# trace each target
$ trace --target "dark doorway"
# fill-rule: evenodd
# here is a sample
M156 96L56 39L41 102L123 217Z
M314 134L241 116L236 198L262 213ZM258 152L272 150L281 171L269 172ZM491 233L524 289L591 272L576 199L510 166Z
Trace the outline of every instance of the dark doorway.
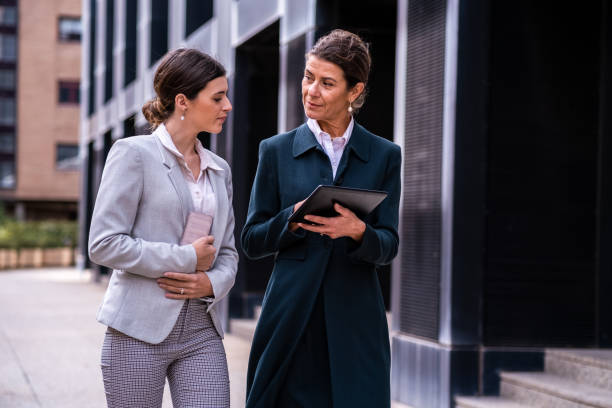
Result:
M394 137L395 59L397 7L397 0L379 0L374 2L365 0L358 0L349 2L338 0L318 2L316 39L337 28L347 30L357 34L369 44L372 62L365 104L355 118L357 122L373 133L392 141ZM390 311L390 293L391 271L390 266L380 267L378 274L386 309Z
M486 345L537 346L592 346L596 344L596 271L598 150L601 59L601 2L588 2L576 7L556 2L554 8L540 3L521 1L508 4L497 2L491 4L491 55L486 246L483 316L483 340Z
M242 252L239 238L246 219L251 187L256 172L258 157L258 148L260 141L277 133L279 66L279 22L277 21L258 33L236 49L236 64L234 85L233 137L232 165L234 193L234 207L236 223L236 245L240 256L238 273L235 285L230 296L230 317L252 317L253 306L261 302L273 264L272 257L255 261L247 259Z

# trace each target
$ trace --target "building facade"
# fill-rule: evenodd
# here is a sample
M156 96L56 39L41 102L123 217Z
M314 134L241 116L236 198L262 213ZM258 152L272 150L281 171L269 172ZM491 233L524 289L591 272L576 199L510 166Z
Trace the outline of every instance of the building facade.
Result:
M59 0L40 2L33 0L5 0L0 3L2 19L0 30L2 49L0 60L1 89L0 98L0 198L9 212L21 219L39 219L52 218L76 220L78 209L77 203L79 196L79 92L81 51L80 34L81 1L77 0Z
M182 46L196 47L218 58L227 67L233 111L221 135L200 135L206 146L226 159L232 166L237 235L244 224L260 140L304 123L300 89L305 53L322 34L341 27L358 33L371 44L373 63L368 100L356 120L365 127L403 147L400 253L391 267L380 268L380 285L392 316L392 398L415 407L453 407L456 395L494 395L499 392L499 370L541 370L546 347L610 347L612 340L609 297L604 296L612 275L611 162L609 103L610 10L603 0L575 8L555 4L553 19L548 6L525 1L504 5L486 1L432 0L329 1L313 0L202 1L192 0L83 0L83 43L81 133L80 150L84 165L80 208L82 264L86 264L86 238L96 192L107 153L115 139L148 132L140 107L153 96L152 79L159 59L167 50ZM262 297L273 260L250 261L241 254L238 276L227 305L230 316L250 317Z

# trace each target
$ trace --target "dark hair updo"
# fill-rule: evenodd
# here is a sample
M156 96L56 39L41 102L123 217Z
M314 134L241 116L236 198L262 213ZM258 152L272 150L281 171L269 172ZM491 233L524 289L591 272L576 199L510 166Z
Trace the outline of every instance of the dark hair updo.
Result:
M163 58L155 73L154 80L154 89L157 96L143 105L142 111L148 122L155 128L165 121L175 110L175 98L177 94L183 94L190 100L194 99L201 90L212 80L226 75L225 68L217 61L207 54L195 49L177 49L167 53Z
M364 83L364 90L352 104L353 109L357 110L362 107L365 101L368 78L370 71L371 63L371 59L368 45L356 34L340 29L336 29L319 39L310 51L306 55L306 57L313 56L338 65L342 70L349 89L353 88L358 82Z

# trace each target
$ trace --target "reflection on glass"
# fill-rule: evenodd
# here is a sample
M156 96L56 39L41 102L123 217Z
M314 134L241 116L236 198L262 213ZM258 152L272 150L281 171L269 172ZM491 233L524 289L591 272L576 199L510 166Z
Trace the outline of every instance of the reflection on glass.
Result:
M16 24L16 8L12 6L0 6L0 24L6 26L15 26Z
M81 37L81 19L73 17L59 17L59 37L60 41L80 41Z

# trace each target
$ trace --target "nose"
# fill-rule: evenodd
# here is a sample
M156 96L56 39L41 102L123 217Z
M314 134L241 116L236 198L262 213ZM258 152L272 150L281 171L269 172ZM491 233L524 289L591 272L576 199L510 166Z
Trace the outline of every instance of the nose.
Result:
M319 86L317 81L314 81L308 88L308 95L313 96L318 96L319 92Z
M230 112L233 108L231 103L228 98L227 100L226 98L226 103L223 109L226 112Z

